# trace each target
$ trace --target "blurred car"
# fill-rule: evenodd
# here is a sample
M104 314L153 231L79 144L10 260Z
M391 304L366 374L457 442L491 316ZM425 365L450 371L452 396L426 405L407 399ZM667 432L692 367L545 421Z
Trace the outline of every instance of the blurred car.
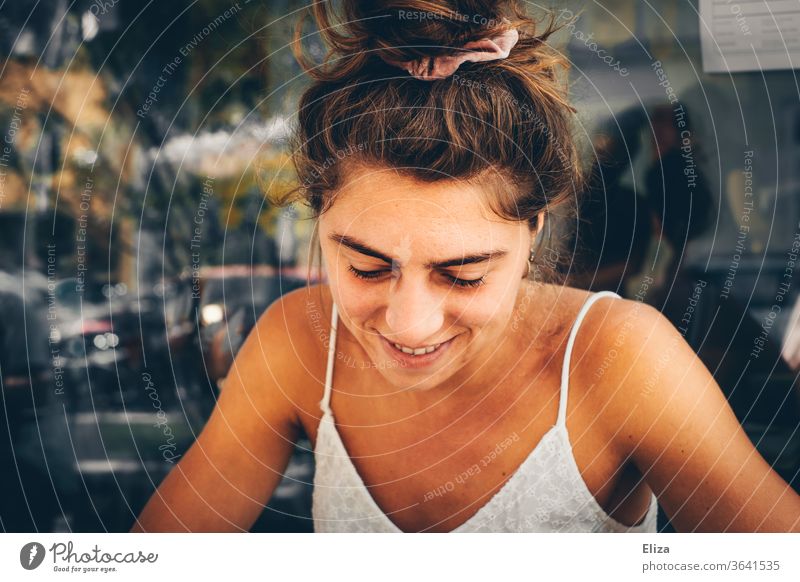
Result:
M198 313L203 354L208 377L215 384L226 375L236 354L258 319L268 306L284 294L307 285L307 278L297 269L280 270L270 266L255 266L236 265L204 268L200 270Z

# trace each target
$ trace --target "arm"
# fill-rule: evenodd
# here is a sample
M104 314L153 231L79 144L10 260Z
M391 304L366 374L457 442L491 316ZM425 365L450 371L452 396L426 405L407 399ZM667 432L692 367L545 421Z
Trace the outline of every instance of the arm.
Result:
M602 391L609 405L606 410L615 443L639 470L678 531L743 532L800 532L800 498L757 452L739 423L717 383L674 326L658 310L648 305L616 300L617 305L609 310L610 328L620 344L616 367ZM593 348L592 358L602 358L602 349ZM631 329L621 343L621 329ZM604 340L605 350L613 344Z
M290 394L298 381L296 361L297 338L290 338L286 325L286 296L275 303L263 314L243 345L230 370L213 413L196 441L164 480L148 502L131 531L215 531L240 531L249 529L264 509L288 464L298 432L299 421Z

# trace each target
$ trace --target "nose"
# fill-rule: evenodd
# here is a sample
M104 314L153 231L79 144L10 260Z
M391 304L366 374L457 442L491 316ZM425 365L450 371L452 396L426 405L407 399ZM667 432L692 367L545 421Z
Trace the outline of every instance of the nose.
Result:
M433 340L438 340L437 333L443 327L444 317L442 299L434 293L427 289L424 281L415 282L402 276L391 286L388 304L386 311L386 320L390 334L387 339L406 346L414 348L428 345Z

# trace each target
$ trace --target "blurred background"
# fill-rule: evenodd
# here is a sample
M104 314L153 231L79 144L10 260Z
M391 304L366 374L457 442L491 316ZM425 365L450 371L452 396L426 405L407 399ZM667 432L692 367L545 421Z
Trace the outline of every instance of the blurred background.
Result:
M295 186L287 140L298 98L307 82L287 46L299 11L309 3L299 0L245 1L34 0L0 4L0 406L0 528L4 531L127 531L150 495L202 429L235 354L262 311L282 294L307 284L311 222L304 207L274 209L264 197L265 188L278 191ZM732 30L758 32L778 27L773 13L738 13L723 0L706 3L721 24L702 24L697 0L651 3L605 0L552 4L566 26L553 40L572 60L571 80L593 178L583 197L577 223L551 225L563 231L571 257L565 275L570 285L595 290L608 289L658 307L671 319L716 378L757 449L796 490L800 484L800 413L797 255L800 250L800 92L795 70L784 67L712 72L708 51L724 51ZM313 461L308 439L301 438L282 482L253 531L312 531L310 501ZM317 36L311 35L306 46L318 59L324 52ZM703 48L700 36L711 33L715 42ZM659 526L671 530L663 514Z

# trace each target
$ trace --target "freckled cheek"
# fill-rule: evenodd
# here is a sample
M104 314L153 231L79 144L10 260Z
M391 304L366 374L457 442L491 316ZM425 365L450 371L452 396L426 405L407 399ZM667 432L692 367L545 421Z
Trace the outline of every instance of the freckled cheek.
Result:
M348 281L346 274L340 281L336 282L338 299L337 304L342 312L346 315L347 319L361 327L375 324L377 316L381 313L385 303L386 293L374 288L380 286L364 285L357 281Z
M360 328L375 326L378 313L374 304L366 304L357 300L348 302L345 307L348 319Z
M471 301L467 301L451 303L450 308L450 313L458 319L459 325L475 329L479 329L490 328L497 323L498 317L503 315L506 309L495 301L488 298L486 299L474 299Z

